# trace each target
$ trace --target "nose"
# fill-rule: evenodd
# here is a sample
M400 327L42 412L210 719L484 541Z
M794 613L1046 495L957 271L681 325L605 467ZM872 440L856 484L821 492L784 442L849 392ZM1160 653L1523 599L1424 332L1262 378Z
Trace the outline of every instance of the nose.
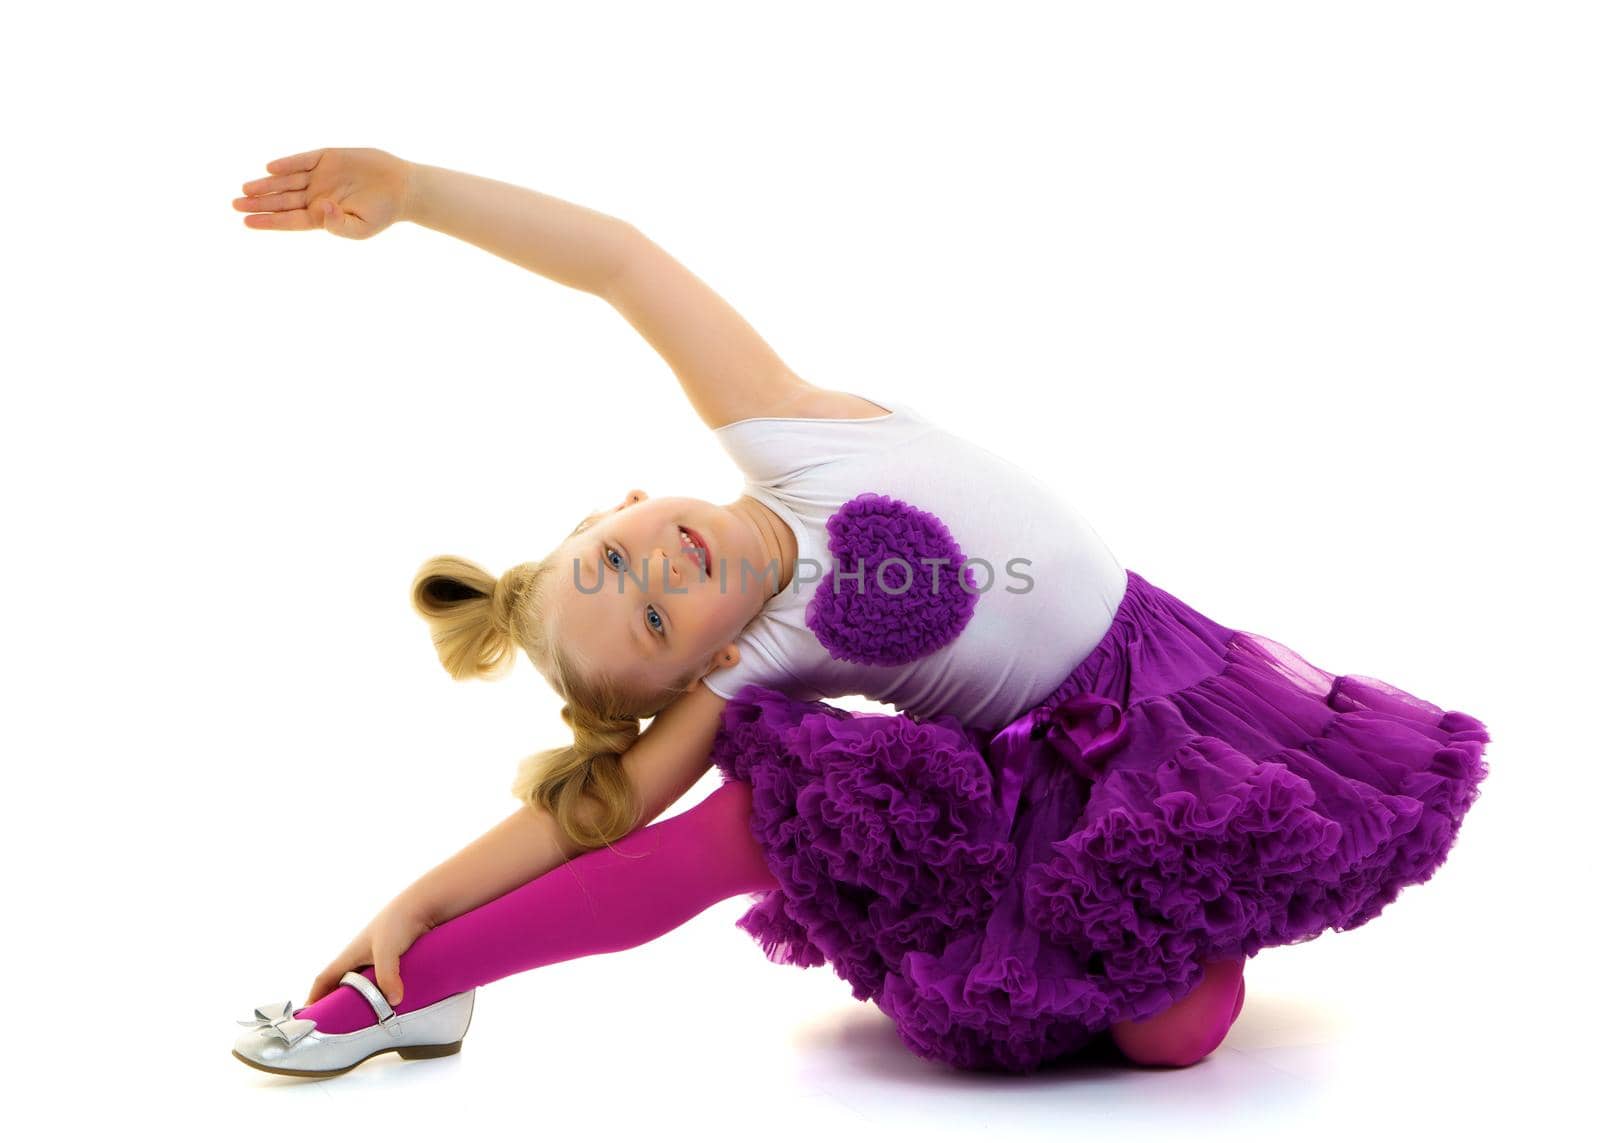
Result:
M652 565L658 569L665 565L666 584L677 586L681 575L671 555L664 547L658 546L651 554Z

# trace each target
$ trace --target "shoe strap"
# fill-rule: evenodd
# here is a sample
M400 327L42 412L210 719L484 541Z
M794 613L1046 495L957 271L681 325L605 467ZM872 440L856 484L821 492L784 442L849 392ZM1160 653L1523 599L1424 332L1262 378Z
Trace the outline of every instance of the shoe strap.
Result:
M377 1023L392 1036L399 1036L401 1032L397 1016L378 987L363 974L351 969L342 975L341 983L352 986L365 997L374 1010L378 1018Z

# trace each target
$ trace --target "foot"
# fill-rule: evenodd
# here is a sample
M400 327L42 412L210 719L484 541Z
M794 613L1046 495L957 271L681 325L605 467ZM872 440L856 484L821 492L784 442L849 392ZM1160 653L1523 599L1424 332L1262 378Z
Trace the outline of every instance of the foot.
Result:
M295 1011L295 1019L315 1020L318 1031L328 1034L346 1034L373 1026L378 1020L373 1006L357 988L340 986L335 988L314 1003ZM429 1002L439 997L414 997L410 988L394 1011L403 1014L421 1006L407 1001L423 999ZM369 966L359 972L376 986L375 970Z
M276 1074L317 1077L342 1074L375 1055L394 1050L406 1059L433 1058L457 1053L471 1020L476 989L461 992L404 1015L393 1012L376 986L360 975L349 971L341 982L365 997L378 1013L379 1019L369 1027L343 1034L331 1034L318 1029L312 1020L296 1018L288 1002L257 1007L253 1020L238 1021L251 1029L237 1038L232 1054L248 1066Z

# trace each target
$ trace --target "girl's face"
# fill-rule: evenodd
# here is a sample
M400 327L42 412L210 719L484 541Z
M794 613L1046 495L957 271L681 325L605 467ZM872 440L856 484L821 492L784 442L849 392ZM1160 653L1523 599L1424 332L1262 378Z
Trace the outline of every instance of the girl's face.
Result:
M555 591L557 636L565 647L595 668L647 691L659 690L693 670L700 676L727 663L726 652L737 662L736 636L759 612L778 586L776 559L745 509L684 497L650 498L636 488L614 509L558 548L559 570ZM696 532L709 550L704 563L680 529Z

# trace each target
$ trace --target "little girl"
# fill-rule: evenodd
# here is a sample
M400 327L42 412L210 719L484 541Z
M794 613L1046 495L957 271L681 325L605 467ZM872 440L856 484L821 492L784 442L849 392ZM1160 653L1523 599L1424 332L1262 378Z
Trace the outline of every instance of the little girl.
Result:
M495 577L467 559L441 555L419 569L412 592L443 664L456 679L502 674L520 648L560 696L573 743L526 759L514 783L518 812L398 896L315 981L306 1007L262 1006L233 1050L245 1064L286 1075L336 1075L385 1050L420 1058L459 1051L478 986L545 964L644 944L736 893L756 896L738 923L775 963L831 967L890 1016L909 1051L960 1068L1027 1072L1080 1051L1102 1033L1132 1063L1174 1066L1196 1063L1219 1045L1244 1003L1243 962L1262 949L1361 926L1442 865L1487 773L1485 724L1372 678L1324 672L1273 640L1213 620L1121 564L1071 506L1015 464L960 438L885 390L853 395L801 381L724 301L632 225L546 195L364 149L322 149L277 160L234 201L249 227L367 238L402 219L454 236L611 304L667 359L690 403L744 475L742 495L727 505L632 492L583 520L550 554ZM657 821L713 764L724 781L691 810ZM852 694L894 706L896 714L850 712L823 701Z

